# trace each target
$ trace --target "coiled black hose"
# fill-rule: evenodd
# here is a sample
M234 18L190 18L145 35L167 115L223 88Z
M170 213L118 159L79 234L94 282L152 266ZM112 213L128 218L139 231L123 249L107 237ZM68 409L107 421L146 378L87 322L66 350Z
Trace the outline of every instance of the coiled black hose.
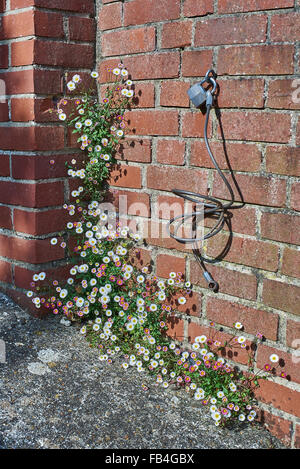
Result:
M208 142L208 125L210 113L213 105L213 96L209 89L206 93L206 116L204 130L204 137L207 150L215 168L225 184L229 192L231 200L225 204L216 198L185 190L173 189L172 192L176 195L184 199L193 202L196 206L194 210L191 214L183 214L170 219L168 226L170 236L182 244L191 243L193 252L196 260L202 269L204 277L208 283L209 287L216 293L220 287L205 267L205 262L213 262L213 261L203 257L197 245L201 241L211 238L221 231L226 221L226 216L227 210L235 203L234 193L231 186L216 162ZM197 219L200 215L202 220L206 217L212 218L216 218L216 222L212 228L202 237L197 237ZM184 238L178 235L178 231L185 222L190 219L192 220L193 232L193 236L189 238ZM208 70L205 78L201 84L205 81L212 85L216 88L216 83L215 81L216 75L212 70ZM201 204L201 210L197 209ZM213 76L209 76L212 72ZM173 227L173 232L170 231Z

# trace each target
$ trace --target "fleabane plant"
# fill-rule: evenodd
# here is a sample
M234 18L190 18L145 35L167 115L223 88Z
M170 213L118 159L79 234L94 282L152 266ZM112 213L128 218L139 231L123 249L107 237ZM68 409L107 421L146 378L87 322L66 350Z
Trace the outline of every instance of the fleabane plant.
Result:
M51 310L56 315L60 314L72 321L81 323L80 332L85 335L90 344L99 348L99 359L111 363L118 358L123 369L134 367L141 373L148 372L153 376L157 385L184 387L194 399L209 407L212 418L217 426L235 420L252 422L256 414L253 408L253 389L258 385L258 378L266 379L265 375L254 373L253 359L249 355L247 376L219 356L228 347L246 348L246 338L241 334L233 335L232 340L223 344L204 335L196 337L193 344L186 348L170 339L167 333L169 321L186 302L192 288L180 272L171 272L168 279L163 280L151 274L149 267L139 269L132 259L140 241L138 235L133 233L104 210L102 202L108 187L108 178L117 161L116 155L120 141L124 139L126 128L124 113L129 107L134 94L127 70L121 64L111 71L113 79L102 98L97 98L89 91L79 92L78 88L82 81L78 73L67 84L68 90L75 93L75 98L64 98L59 102L56 110L59 120L72 127L85 157L79 168L74 158L68 168L68 176L78 180L78 187L71 192L72 202L64 205L71 218L66 227L68 234L66 241L52 238L49 246L59 243L62 248L67 248L70 261L69 275L64 281L48 280L45 272L33 274L32 289L27 293L38 310L42 306ZM68 116L66 110L71 100L75 108ZM237 332L244 327L240 322L234 325ZM275 363L280 359L274 354L269 360ZM91 78L98 79L98 72L91 72ZM266 364L265 371L274 371L270 364ZM259 334L257 340L262 338Z

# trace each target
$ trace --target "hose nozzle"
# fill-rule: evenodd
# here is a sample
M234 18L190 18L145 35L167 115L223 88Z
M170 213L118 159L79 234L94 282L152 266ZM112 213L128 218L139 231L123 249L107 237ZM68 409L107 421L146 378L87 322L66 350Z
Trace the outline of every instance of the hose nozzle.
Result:
M213 290L215 293L218 292L219 288L219 284L215 281L214 280L209 272L205 270L203 273L203 275L208 284L209 288Z

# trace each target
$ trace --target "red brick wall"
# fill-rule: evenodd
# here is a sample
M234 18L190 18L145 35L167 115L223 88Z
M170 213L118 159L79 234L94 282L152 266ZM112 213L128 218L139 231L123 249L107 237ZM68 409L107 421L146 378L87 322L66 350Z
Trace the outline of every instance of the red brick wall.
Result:
M1 99L0 108L0 286L22 304L27 304L22 291L28 287L33 272L64 264L65 253L62 248L50 245L49 238L65 228L65 210L61 207L68 199L69 186L66 177L65 161L70 160L75 150L71 146L63 126L59 125L46 110L53 106L52 98L61 96L64 92L68 73L93 69L95 65L95 38L96 30L94 0L11 0L7 2L0 0L0 65L1 93L5 87L5 97Z
M261 370L273 351L283 358L289 381L279 378L270 383L263 383L258 394L262 402L263 418L271 430L289 444L299 444L299 393L300 371L296 350L300 344L300 171L299 126L300 92L298 49L295 41L299 40L299 2L292 0L215 0L128 0L122 1L102 0L98 23L100 30L98 61L101 81L107 82L106 68L115 66L122 60L135 83L136 105L128 116L133 145L126 148L121 166L124 177L110 179L116 193L129 194L133 203L142 199L147 207L141 220L146 227L152 227L147 236L148 246L144 249L151 252L157 274L165 278L170 270L183 271L195 286L195 293L172 332L186 341L204 331L211 332L210 321L224 328L224 338L231 331L234 321L240 320L245 326L249 343L258 330L267 340L256 350L256 367ZM190 105L186 90L212 67L217 71L220 90L218 102L229 161L246 205L233 213L232 223L233 235L231 248L223 261L209 269L220 285L219 293L215 294L208 290L202 274L190 252L173 240L155 234L165 232L163 222L167 215L159 211L158 204L178 201L170 191L174 188L190 189L206 195L208 187L213 196L226 200L228 193L206 153L203 136L204 116ZM221 167L228 170L220 130L216 117L213 112L209 131L212 141L212 148ZM218 254L226 244L229 232L225 230L211 240L207 247L209 254ZM234 360L243 363L246 357L240 353Z

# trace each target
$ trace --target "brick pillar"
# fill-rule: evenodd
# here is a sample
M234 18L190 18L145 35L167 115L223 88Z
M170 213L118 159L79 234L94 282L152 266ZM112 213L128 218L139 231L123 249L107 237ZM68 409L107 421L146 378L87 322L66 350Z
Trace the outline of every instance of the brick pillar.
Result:
M65 210L61 207L68 199L68 187L65 164L77 150L70 142L69 136L64 127L57 122L57 118L46 112L65 91L65 85L71 73L79 72L83 75L94 68L95 52L95 6L93 0L8 0L0 1L0 17L2 25L0 35L0 80L2 98L0 104L0 286L21 304L27 305L27 299L21 291L28 288L33 272L55 268L64 264L65 252L59 245L52 246L49 239L65 229Z

